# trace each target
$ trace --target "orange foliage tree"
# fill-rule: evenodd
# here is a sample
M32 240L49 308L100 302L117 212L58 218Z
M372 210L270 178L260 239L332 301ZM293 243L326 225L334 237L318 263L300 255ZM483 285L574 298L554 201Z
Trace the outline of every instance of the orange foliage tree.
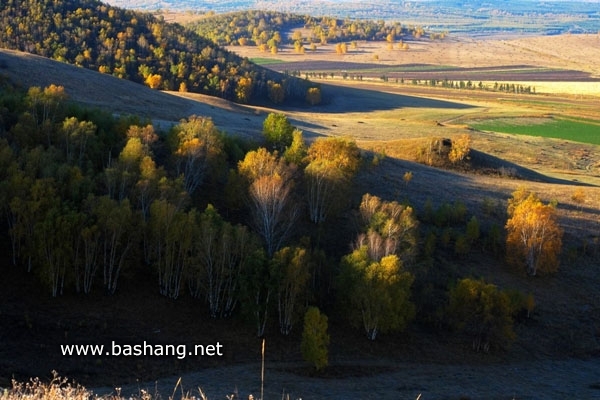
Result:
M506 247L508 261L514 265L526 267L528 275L536 275L538 271L551 273L556 271L559 266L559 255L561 251L563 231L557 223L556 209L552 204L544 205L536 194L521 188L513 193L513 197L509 200L508 209L509 218L506 225L507 232Z

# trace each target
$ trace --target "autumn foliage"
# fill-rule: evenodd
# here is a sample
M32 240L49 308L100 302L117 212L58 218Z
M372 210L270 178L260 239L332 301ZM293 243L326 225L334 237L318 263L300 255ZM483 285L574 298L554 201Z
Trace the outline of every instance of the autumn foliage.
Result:
M556 208L549 204L543 204L536 194L521 188L513 193L513 197L509 200L508 211L509 218L506 224L507 236L506 242L507 258L510 263L517 266L524 267L529 275L535 275L539 272L544 273L553 273L559 268L559 257L562 246L562 238L563 232L557 221Z

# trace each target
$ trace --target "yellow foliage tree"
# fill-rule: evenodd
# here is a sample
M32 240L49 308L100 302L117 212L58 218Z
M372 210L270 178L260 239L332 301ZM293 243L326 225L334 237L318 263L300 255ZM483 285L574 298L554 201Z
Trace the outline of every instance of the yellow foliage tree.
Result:
M320 223L326 220L327 216L338 206L342 204L352 178L358 170L360 163L360 152L355 142L341 138L320 138L315 140L308 150L306 160L308 164L305 170L308 206L311 222Z
M312 87L307 90L306 101L311 105L316 105L322 102L321 94L321 90L320 89L316 87Z
M236 98L239 101L243 103L248 103L251 98L253 87L253 80L249 77L241 77L238 82L235 90Z
M285 91L283 87L280 83L277 83L272 81L268 81L267 83L268 91L268 96L271 101L276 104L279 104L283 102L285 98Z
M452 140L452 145L448 157L451 163L455 164L464 160L468 155L470 151L471 140L471 136L468 134L462 134Z
M149 74L145 80L145 82L150 88L155 89L159 88L162 82L162 78L160 75L156 74Z
M509 218L506 225L507 232L506 247L508 261L514 265L526 267L528 275L536 275L538 271L545 273L555 272L559 266L559 255L561 251L563 230L558 225L555 206L549 205L544 205L536 194L522 188L513 193L513 198L509 200L508 211Z

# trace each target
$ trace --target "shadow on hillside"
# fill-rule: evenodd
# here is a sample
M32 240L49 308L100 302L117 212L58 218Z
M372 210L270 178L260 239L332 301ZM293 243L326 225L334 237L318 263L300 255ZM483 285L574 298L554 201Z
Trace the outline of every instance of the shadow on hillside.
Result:
M390 110L402 108L428 108L451 109L464 109L473 108L473 106L467 104L406 95L387 92L385 86L379 90L322 84L323 102L321 106L313 108L315 112L330 113L364 112Z
M456 201L460 201L466 204L468 208L473 209L480 207L481 199L487 198L502 201L510 197L510 191L503 191L496 188L481 185L476 177L471 175L429 166L414 162L389 157L383 159L377 167L365 169L358 180L358 193L370 193L388 201L393 200L409 204L419 212L423 212L426 203L430 201L433 207L438 207L444 203L452 203ZM414 179L408 184L403 179L404 173L409 171L414 175ZM356 204L360 203L360 198L352 199Z
M519 165L494 156L489 154L472 149L470 152L471 166L477 171L485 173L496 174L511 178L544 183L548 183L578 186L593 186L585 183L570 180L550 177Z

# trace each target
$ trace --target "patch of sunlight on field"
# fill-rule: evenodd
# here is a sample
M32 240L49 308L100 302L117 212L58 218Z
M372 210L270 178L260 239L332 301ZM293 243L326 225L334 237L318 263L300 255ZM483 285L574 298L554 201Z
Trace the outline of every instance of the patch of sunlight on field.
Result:
M600 96L600 82L596 81L589 82L561 82L539 81L517 81L513 82L509 82L512 84L535 88L535 93L562 94L585 95ZM493 87L494 82L485 82L489 87Z

